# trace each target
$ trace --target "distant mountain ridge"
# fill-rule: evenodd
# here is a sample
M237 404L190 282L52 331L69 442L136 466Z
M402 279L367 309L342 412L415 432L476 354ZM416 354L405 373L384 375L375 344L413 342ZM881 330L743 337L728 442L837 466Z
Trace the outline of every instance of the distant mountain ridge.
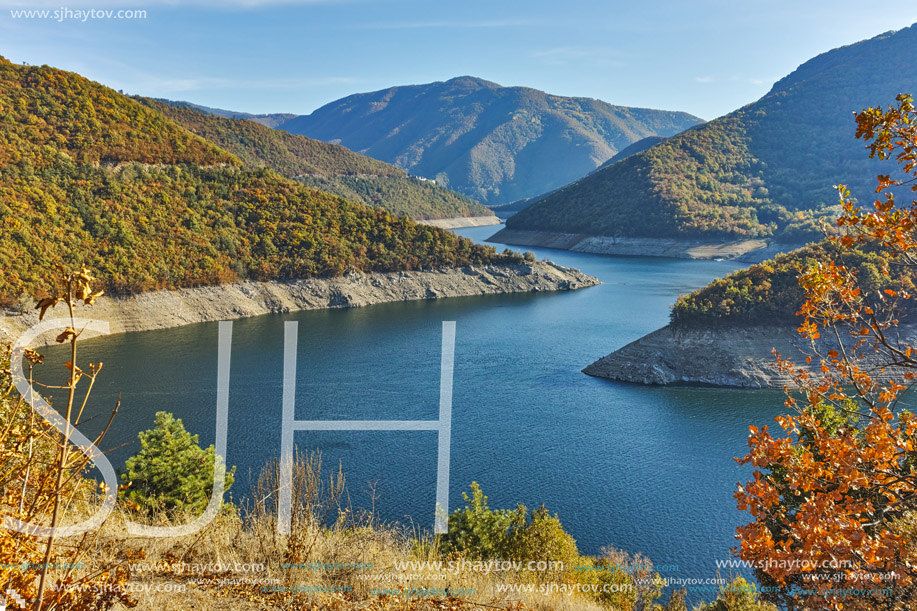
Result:
M422 85L400 86L374 92L351 95L321 107L312 113L286 120L275 127L340 145L365 155L397 165L415 175L435 179L440 184L486 204L500 204L540 195L589 173L626 146L651 135L671 136L703 121L687 113L615 106L599 100L556 96L525 87L506 87L478 78L468 76Z
M917 66L911 60L917 45L917 27L913 26L820 54L778 82L765 97L723 117L688 130L566 186L512 217L507 224L508 233L560 232L564 234L637 238L713 239L774 238L784 243L796 243L820 237L819 221L832 219L837 210L835 184L845 184L864 202L872 201L875 174L892 170L869 159L862 141L856 141L853 113L870 106L891 104L899 92L917 92Z
M344 147L274 129L230 111L223 115L212 109L184 102L136 98L141 102L173 120L184 128L234 154L250 169L271 168L284 176L316 188L368 206L379 206L396 214L407 215L416 220L441 219L463 217L493 217L493 213L486 207L431 182L408 176L405 171L392 165L355 153Z
M255 114L205 106L185 101L178 101L161 98L150 98L151 100L175 107L182 107L192 109L201 112L231 119L247 119L268 127L275 128L287 121L298 116L293 113L279 113Z

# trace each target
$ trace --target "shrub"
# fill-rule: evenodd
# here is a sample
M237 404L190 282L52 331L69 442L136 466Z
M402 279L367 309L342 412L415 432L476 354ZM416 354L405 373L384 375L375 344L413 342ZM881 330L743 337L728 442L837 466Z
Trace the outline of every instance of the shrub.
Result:
M213 445L205 450L199 446L197 435L192 435L185 430L181 420L166 412L158 412L155 417L155 427L139 434L141 450L125 462L126 472L121 475L122 482L127 486L125 497L140 508L149 512L159 509L170 511L185 511L195 514L202 513L209 501L214 479L214 464L217 459ZM234 480L235 467L227 470L225 478L225 491L229 489Z
M477 559L498 558L506 558L509 546L510 530L514 522L519 519L518 509L514 511L504 510L492 510L488 505L488 497L484 496L476 481L470 484L471 496L464 492L462 496L467 506L452 513L448 521L449 532L441 541L443 552L460 552L471 558Z
M525 561L562 561L568 570L580 562L580 558L574 538L564 530L557 516L552 514L543 506L530 512L523 504L512 510L494 510L489 507L488 499L474 481L470 486L472 494L462 493L467 506L455 511L449 518L449 532L441 542L444 553L458 552L475 559L488 559L492 558Z
M580 558L581 567L588 568L577 575L583 583L593 586L592 596L607 608L630 611L635 610L648 611L677 610L679 591L673 592L669 605L663 608L653 603L660 597L665 586L665 581L654 569L651 560L639 554L633 555L617 549L605 547L599 557L584 556Z
M557 516L550 514L544 506L534 510L530 514L525 507L520 505L513 513L514 520L507 543L507 558L526 561L540 560L562 561L567 568L574 566L579 558L576 542L571 535L565 532Z
M769 603L759 601L756 587L741 577L737 577L721 589L717 599L710 603L702 604L694 611L776 611L777 607Z

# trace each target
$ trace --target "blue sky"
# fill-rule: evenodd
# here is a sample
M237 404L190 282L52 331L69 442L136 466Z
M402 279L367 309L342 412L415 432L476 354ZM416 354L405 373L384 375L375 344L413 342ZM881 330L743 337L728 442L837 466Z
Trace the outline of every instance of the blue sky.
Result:
M0 54L13 61L52 65L74 71L128 93L185 100L240 111L305 113L345 95L397 85L429 82L469 74L507 85L525 85L560 95L591 97L622 105L682 110L710 119L753 101L768 91L772 83L818 53L917 22L917 5L903 4L892 10L869 10L861 0L647 0L641 1L441 0L0 0ZM11 9L146 10L146 19L14 19Z

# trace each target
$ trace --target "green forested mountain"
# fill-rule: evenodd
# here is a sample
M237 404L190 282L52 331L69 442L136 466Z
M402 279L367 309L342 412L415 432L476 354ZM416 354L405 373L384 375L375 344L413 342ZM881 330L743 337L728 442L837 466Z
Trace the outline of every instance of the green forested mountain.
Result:
M917 92L917 65L912 61L917 44L917 25L819 55L774 85L765 97L728 115L682 133L567 186L512 217L507 224L509 229L548 230L595 235L649 237L773 237L791 243L817 237L817 218L834 216L837 195L832 186L846 183L861 201L871 201L878 167L868 156L863 142L855 139L854 112L869 106L892 104L899 92Z
M10 305L48 289L47 276L57 263L72 268L86 262L109 291L127 292L225 282L239 278L276 279L340 274L348 270L398 270L500 260L492 248L477 246L446 231L418 224L378 208L369 208L299 184L269 169L249 170L240 158L193 134L160 113L114 91L72 73L51 68L14 65L0 57L0 269L0 305Z
M344 147L273 129L246 119L226 118L198 110L187 103L165 103L161 101L138 98L142 102L194 133L235 154L247 168L270 168L285 176L314 187L369 206L380 206L398 215L407 215L415 219L432 219L492 215L488 208L433 183L409 176L404 170L383 162L355 153Z
M440 184L487 204L499 204L542 194L589 173L627 145L651 135L670 136L702 121L686 113L614 106L598 100L555 96L524 87L505 87L473 77L460 77L445 82L392 88L381 91L353 95L331 103L307 115L288 120L279 126L283 130L343 145L352 150L396 165L416 175L436 179Z

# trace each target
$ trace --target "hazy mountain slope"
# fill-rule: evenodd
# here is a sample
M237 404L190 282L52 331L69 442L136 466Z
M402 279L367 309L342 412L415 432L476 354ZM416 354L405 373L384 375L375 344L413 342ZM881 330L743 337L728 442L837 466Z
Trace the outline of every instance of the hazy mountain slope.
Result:
M161 114L110 89L71 73L47 67L19 66L0 58L0 268L0 305L32 303L29 297L49 288L47 276L56 264L72 268L87 263L110 292L129 293L153 289L198 286L247 278L262 280L341 275L349 270L388 271L505 261L490 248L478 246L449 232L422 225L303 186L268 169L247 170L236 157L188 131Z
M911 61L917 48L917 27L912 27L831 51L810 60L778 82L765 97L728 115L689 130L567 186L516 215L507 224L509 230L538 230L592 235L677 238L774 237L789 243L819 236L816 218L833 216L837 197L832 185L847 183L862 201L871 201L875 176L881 168L867 158L863 142L855 139L854 112L871 105L890 105L899 92L917 92L917 64Z
M685 113L613 106L599 100L561 97L522 87L505 87L473 77L460 77L445 82L401 87L349 96L318 109L311 114L283 122L281 129L346 146L350 149L400 166L413 174L435 179L441 184L486 204L499 204L534 196L561 186L593 170L625 146L651 135L670 136L702 121Z
M232 119L205 113L184 103L174 105L148 99L137 98L143 103L162 113L192 132L237 155L247 167L252 169L268 167L287 177L357 202L372 206L378 205L396 214L404 214L416 219L436 219L475 216L493 216L488 208L433 183L409 177L405 171L386 163L355 153L344 147L269 128L245 119Z
M659 136L649 136L626 147L617 153L603 164L599 169L606 167L633 155L646 150L664 141L667 137Z
M204 106L185 101L175 101L162 98L152 98L152 100L166 104L171 106L189 108L205 113L215 115L226 118L247 119L268 127L275 128L279 127L286 121L299 116L292 113L280 113L254 114Z

